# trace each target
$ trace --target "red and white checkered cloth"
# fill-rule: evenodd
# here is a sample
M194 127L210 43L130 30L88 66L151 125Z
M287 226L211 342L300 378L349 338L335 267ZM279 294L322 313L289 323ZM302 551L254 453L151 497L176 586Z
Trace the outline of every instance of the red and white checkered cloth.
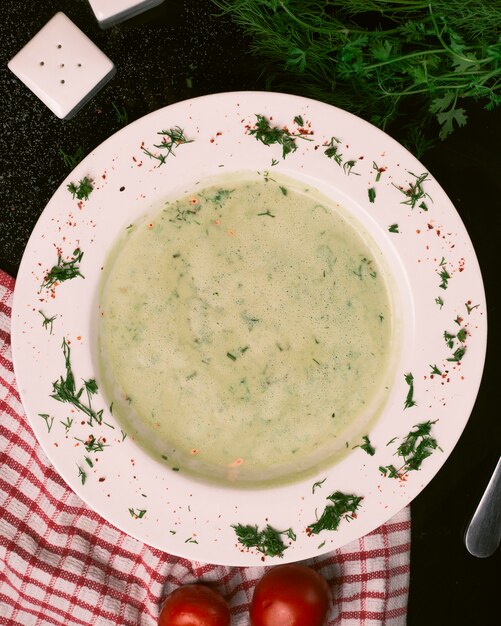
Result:
M14 280L0 270L0 623L12 626L155 626L163 599L178 586L199 581L215 586L231 604L232 626L247 626L248 610L255 584L265 571L264 567L248 568L226 567L194 562L161 552L119 531L86 506L68 487L51 465L37 442L24 414L14 376L10 343L10 319ZM388 522L368 535L327 555L313 559L307 563L321 573L331 585L335 602L328 622L329 626L395 626L406 624L410 551L410 512L408 506Z

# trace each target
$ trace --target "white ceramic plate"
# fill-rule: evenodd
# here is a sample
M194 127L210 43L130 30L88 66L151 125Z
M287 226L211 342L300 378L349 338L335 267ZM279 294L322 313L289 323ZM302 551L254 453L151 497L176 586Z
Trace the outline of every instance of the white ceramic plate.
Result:
M15 369L23 403L37 437L57 471L87 504L124 532L165 551L194 560L233 565L262 565L262 553L239 545L232 524L269 525L278 530L293 529L297 540L283 537L286 548L283 558L266 556L266 564L304 559L332 550L375 529L413 499L438 472L466 426L479 387L485 354L487 326L484 292L479 267L470 239L452 203L425 167L389 136L351 114L318 102L285 94L240 92L213 95L182 102L151 113L115 134L82 161L54 194L33 231L22 262L16 285L12 331ZM92 399L93 408L104 411L102 423L89 427L86 414L51 398L53 383L66 374L62 345L63 337L71 347L71 362L78 389L86 379L100 380L96 365L96 320L98 283L106 256L116 237L132 222L166 199L189 193L199 180L222 173L241 170L279 172L307 183L342 204L367 228L385 255L395 281L402 325L402 346L393 387L382 417L368 434L376 452L373 457L358 447L326 472L282 487L248 490L199 483L149 456L122 432L99 389ZM405 463L396 450L415 424L433 421L431 435L440 446L416 469L396 478L385 477L379 468L392 464L398 469ZM338 529L311 536L306 530L329 502L325 498L336 491L364 497L354 519L342 519ZM273 125L295 134L303 127L314 133L295 140L296 150L283 157L281 145L264 145L248 132L256 124L256 114L264 115ZM67 260L77 247L84 251L79 276L50 289L40 288L49 269L56 263L58 252ZM156 154L167 152L153 147L160 140L159 131L179 127L192 143L178 145L163 163L146 155L145 148ZM88 200L73 199L66 186L88 176L95 186ZM403 408L410 389L405 374L413 374L413 406ZM329 143L337 146L340 163L324 154ZM86 451L90 435L102 450ZM53 322L44 326L41 312Z

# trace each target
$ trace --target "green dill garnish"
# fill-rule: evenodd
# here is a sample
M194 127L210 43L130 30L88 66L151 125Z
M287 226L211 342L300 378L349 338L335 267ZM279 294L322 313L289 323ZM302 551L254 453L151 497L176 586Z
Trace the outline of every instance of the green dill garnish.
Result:
M286 158L287 155L298 150L295 139L299 137L303 139L310 140L300 134L292 134L286 129L271 125L268 119L264 116L260 114L256 114L256 123L254 127L248 130L248 134L255 137L259 141L268 146L274 144L278 144L282 146L282 158Z
M166 153L160 154L155 154L143 146L141 149L148 157L159 161L158 167L165 164L167 157L171 154L176 157L174 150L176 148L183 144L191 143L195 140L188 140L184 134L184 130L178 126L165 130L159 131L157 134L163 137L160 144L154 144L155 148L166 151Z
M83 146L79 146L73 154L68 154L63 151L60 147L59 153L62 157L65 164L67 166L71 169L74 169L79 162L83 159L84 155L84 150Z
M45 421L47 428L49 434L50 432L54 421L54 417L50 416L47 414L37 414Z
M438 297L434 299L436 303L441 308L443 307L444 303L443 299L440 297Z
M460 362L466 352L466 347L461 347L456 349L451 357L447 358L447 361L452 362Z
M283 186L279 186L279 188L284 196L286 196L288 194L288 190L287 188Z
M379 167L375 161L373 161L373 168L376 172L376 176L375 181L378 182L379 182L380 179L383 172L386 171L386 167Z
M229 352L227 352L226 355L230 360L235 361L236 361L236 356L233 354Z
M198 544L198 541L192 537L188 537L185 541L185 543L189 543Z
M234 189L225 189L221 188L211 197L207 199L217 206L222 207L223 202L230 198L232 193L233 193Z
M127 437L127 433L125 431L121 430L122 440L121 438L122 443L126 438Z
M467 332L465 328L461 328L456 335L447 331L444 331L443 336L446 344L449 349L454 350L453 355L446 360L452 362L460 362L466 352L466 346L464 345L467 338ZM459 346L457 345L455 340L459 341Z
M325 477L323 480L319 481L314 483L312 487L312 493L315 493L315 490L320 487L322 486L326 479Z
M472 311L480 306L479 304L472 306L470 301L469 301L465 303L465 306L467 310L468 315L470 315Z
M373 456L375 453L375 449L372 445L368 436L366 435L362 438L364 443L362 444L357 445L352 449L360 448L365 451L368 455Z
M409 205L413 210L419 201L426 197L430 197L423 189L423 184L428 178L428 173L426 172L418 176L412 172L408 172L417 180L409 184L409 188L405 189L392 183L393 185L407 197L407 200L402 201L401 204ZM422 210L427 211L428 209L423 200L419 205Z
M42 310L38 310L39 313L43 318L42 324L43 328L48 329L50 334L52 335L53 327L53 323L56 318L57 318L57 314L51 317L50 318L45 315Z
M339 153L339 148L340 140L333 136L328 143L325 144L326 149L324 150L324 154L329 158L334 160L338 165L342 166L342 154Z
M237 524L232 526L237 536L239 543L248 548L255 548L264 555L272 557L276 556L283 557L284 551L288 548L282 540L281 535L286 535L290 540L295 540L296 536L290 528L284 531L279 531L267 524L263 530L259 530L257 525L254 526Z
M304 121L301 115L298 115L294 117L294 123L301 127L305 126L304 125Z
M275 218L275 214L274 216L269 210L265 210L267 211L259 213L256 215L261 216L268 216L272 218Z
M326 543L325 539L324 541L320 543L317 547L317 549L319 549L323 547L323 545L324 547Z
M373 187L368 189L368 197L370 202L373 203L374 203L376 196L376 189Z
M53 388L51 397L60 402L72 404L74 407L86 414L89 418L88 425L93 426L94 421L101 425L103 410L95 411L91 405L91 396L97 392L97 385L95 380L84 381L84 385L80 389L76 390L75 380L71 365L71 352L68 344L64 338L62 346L66 369L66 376L62 376L56 381L52 383ZM84 403L81 398L85 389L87 397L87 404Z
M111 103L115 113L117 122L118 122L125 125L128 123L129 118L128 114L126 110L123 106L119 107L115 102Z
M274 159L272 159L271 164L271 166L274 166L278 164L279 162L278 160Z
M92 461L89 457L86 456L85 459L86 463L90 466L89 467L93 468L94 465Z
M68 417L67 418L65 422L61 421L60 422L63 426L65 428L65 432L68 433L73 423L73 419Z
M180 468L178 467L172 467L171 469L173 470L171 471L178 472L180 471Z
M464 343L466 340L467 336L467 332L465 328L461 328L459 332L458 332L456 336L458 340L462 343Z
M452 334L447 331L444 331L443 336L445 341L448 348L452 349L454 345L454 340L456 336L457 335Z
M313 0L214 0L217 6L232 17L250 40L261 73L265 74L267 88L274 91L299 94L346 109L384 129L394 126L396 131L405 127L407 143L412 142L414 151L422 150L423 135L431 134L443 139L468 121L463 102L481 102L488 111L501 103L501 49L499 39L500 3L475 0L357 0L336 0L332 2Z
M329 530L336 531L342 519L350 520L356 517L356 512L363 498L359 496L343 494L342 492L337 491L326 498L332 503L326 506L321 516L313 523L309 525L306 531L308 535L317 534L324 530Z
M382 473L390 478L400 478L408 472L412 470L419 470L424 460L436 449L440 449L436 440L431 435L431 426L436 423L436 420L417 424L413 428L405 437L397 450L397 455L403 458L404 463L398 470L392 465L379 468Z
M84 253L77 247L73 252L73 258L67 261L63 261L60 253L58 256L57 265L53 266L46 275L41 286L42 288L49 289L53 287L56 283L60 283L78 277L84 278L80 271L79 264L81 261Z
M86 481L87 477L87 475L85 471L79 466L77 465L79 472L78 476L81 480L82 485L84 485Z
M391 478L398 478L399 476L398 470L393 466L395 465L389 464L391 465L383 466L379 466L379 471L385 476Z
M78 185L72 182L67 185L67 190L71 193L73 198L77 198L79 200L88 200L90 194L93 190L93 182L89 177L85 177L79 181Z
M354 166L356 165L357 161L355 160L349 160L344 162L342 166L345 173L345 174L350 175L352 172ZM355 172L356 175L360 175L359 174Z
M74 439L84 444L84 446L87 452L102 452L106 446L108 447L101 438L97 439L94 435L90 434L88 438L85 441L76 437Z
M147 511L148 510L143 509L139 509L129 508L129 512L131 516L135 519L140 519L144 517Z
M404 374L405 381L409 387L407 395L404 404L404 409L410 408L417 405L413 398L414 390L414 379L412 373Z
M440 264L441 269L440 272L437 272L441 280L441 283L439 284L439 288L446 290L448 287L448 282L451 277L446 268L445 267L446 262L444 258L442 257Z
M432 365L430 364L431 371L431 375L435 375L442 376L442 372L441 371L436 365Z

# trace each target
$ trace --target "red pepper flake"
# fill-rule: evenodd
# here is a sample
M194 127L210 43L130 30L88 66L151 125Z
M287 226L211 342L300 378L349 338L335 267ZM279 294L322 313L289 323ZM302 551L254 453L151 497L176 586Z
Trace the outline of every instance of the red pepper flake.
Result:
M105 477L101 477L97 480L100 482L104 482L106 480Z
M83 202L81 201L80 200L77 204L78 208L81 209L83 208Z
M137 162L137 159L133 156L132 155L132 160L135 162Z
M214 143L215 141L214 137L213 139L212 137L210 140L210 143Z
M121 186L123 187L120 187L119 191L122 192L125 190L125 186Z

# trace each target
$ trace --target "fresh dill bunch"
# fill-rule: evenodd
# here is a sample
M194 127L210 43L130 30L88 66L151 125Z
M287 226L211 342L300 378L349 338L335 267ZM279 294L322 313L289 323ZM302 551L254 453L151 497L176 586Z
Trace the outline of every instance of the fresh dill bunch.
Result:
M480 100L488 110L501 104L501 39L498 32L501 19L501 0L212 0L224 13L229 14L250 38L250 51L259 57L267 88L302 95L330 103L350 111L387 130L401 124L409 146L415 144L420 152L429 147L429 139L417 142L415 128L429 129L442 140L467 121L466 103Z

